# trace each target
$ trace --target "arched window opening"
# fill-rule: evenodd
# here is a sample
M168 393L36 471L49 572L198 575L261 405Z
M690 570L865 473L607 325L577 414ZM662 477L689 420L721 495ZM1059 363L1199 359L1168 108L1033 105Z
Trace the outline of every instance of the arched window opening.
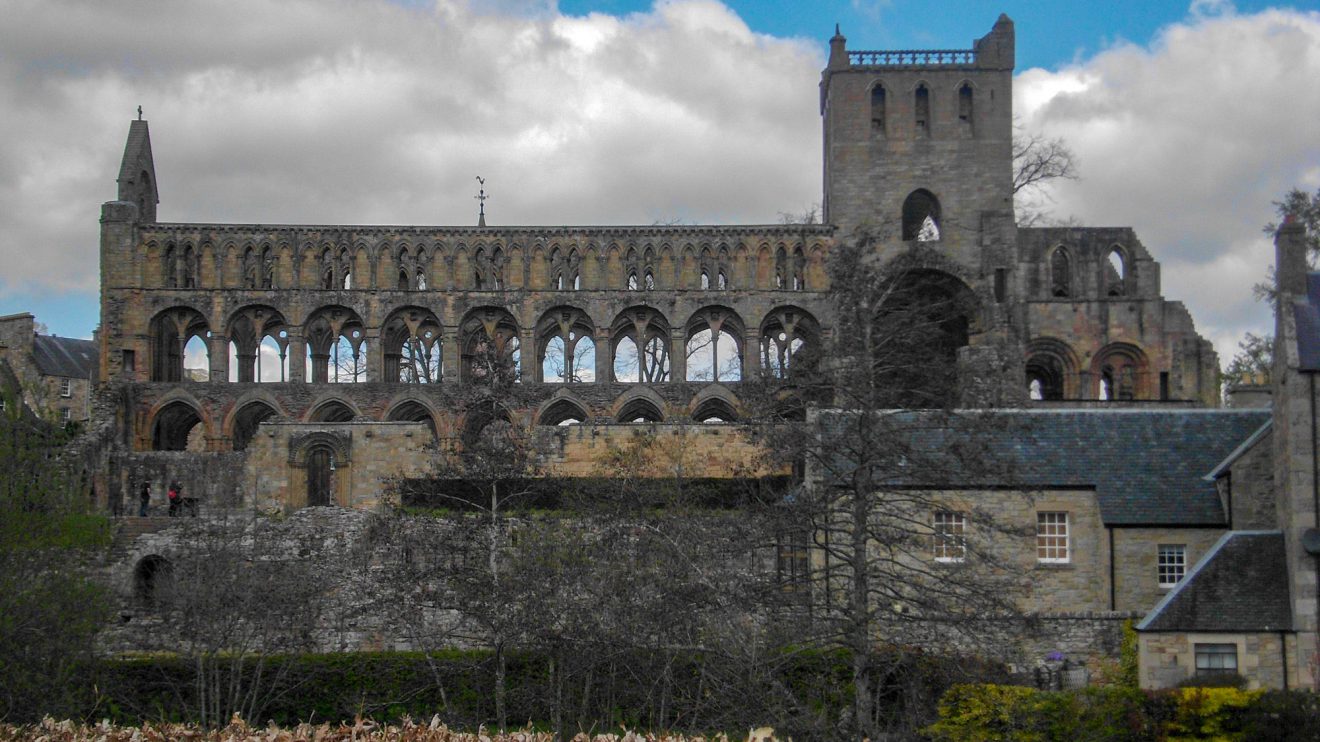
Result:
M693 413L692 417L696 422L710 424L736 422L738 418L736 411L726 400L718 398L711 398L702 402Z
M669 343L669 330L663 316L653 310L639 308L622 313L612 327L612 340L614 347L614 380L619 382L662 383L670 380Z
M202 335L196 334L189 338L184 347L184 380L189 381L205 382L209 380L210 373L209 352L209 344Z
M1102 401L1111 401L1116 399L1116 395L1114 379L1114 372L1112 367L1106 366L1102 368L1099 382L1098 399Z
M1098 356L1097 363L1094 367L1097 378L1097 398L1106 401L1123 401L1147 398L1143 380L1146 363L1144 356L1139 349L1129 346L1117 346L1101 352Z
M434 418L429 409L421 403L414 401L406 401L392 408L387 416L387 420L403 422L421 422L426 424L433 438L437 437L437 430Z
M1071 296L1071 270L1070 261L1067 251L1062 248L1057 248L1051 255L1050 260L1051 282L1051 296L1058 298L1066 298Z
M969 136L974 135L974 93L970 83L965 83L959 88L958 99L958 113L960 125L964 133Z
M1026 374L1029 398L1033 400L1062 400L1064 396L1064 368L1062 362L1052 355L1039 354L1031 357L1026 363Z
M919 84L914 93L914 123L917 137L928 137L930 133L930 93L925 84Z
M655 288L655 279L652 271L648 269L644 275L643 285L645 290L651 290Z
M581 286L580 265L581 260L576 249L566 252L556 247L551 254L551 282L556 290L580 290Z
M141 607L150 611L169 601L172 596L174 585L173 565L168 559L154 554L141 558L134 568L134 598Z
M521 345L515 320L506 310L494 308L474 310L463 323L460 329L462 340L462 381L469 383L515 383L521 380Z
M200 284L200 277L199 262L196 253L191 245L184 247L182 268L183 272L182 288L189 289L196 289Z
M256 289L261 287L261 277L262 273L260 259L254 247L248 246L243 253L242 264L243 287L249 289Z
M540 322L538 334L541 356L540 363L542 381L549 383L579 383L595 381L595 344L592 338L592 327L586 315L575 308L549 311Z
M546 408L538 420L538 425L551 426L562 426L585 423L588 418L587 414L580 406L573 402L565 399L556 401Z
M939 202L932 193L924 189L915 190L906 198L902 207L902 239L906 241L914 240L923 242L939 240L941 231L941 215Z
M319 267L320 273L320 288L326 290L330 290L334 289L341 284L336 281L338 263L329 247L323 249L320 255Z
M700 275L700 289L707 290L711 288L710 274L706 271L702 271Z
M638 398L630 401L623 406L618 415L617 420L622 423L654 423L663 422L663 416L659 409L648 399Z
M775 288L779 289L783 289L787 287L789 282L788 275L788 259L787 252L782 245L776 250L775 257Z
M761 366L764 373L774 378L786 379L801 372L805 372L815 365L816 339L817 335L816 324L806 313L796 309L787 308L773 311L763 325L761 335Z
M245 451L258 429L260 423L271 418L277 414L275 409L267 403L261 402L252 402L243 406L235 415L231 435L233 451Z
M261 253L261 260L259 282L261 289L272 289L277 287L277 281L276 274L277 262L272 249L270 246L263 246Z
M206 321L198 311L185 307L177 307L160 313L152 320L151 327L153 357L151 381L176 382L191 378L191 370L206 371L209 367L209 351L198 350L198 344L193 344L193 360L189 360L187 348L194 338L198 339L203 347L211 336Z
M959 349L969 344L971 318L977 316L976 296L963 282L948 273L923 269L901 271L880 288L876 295L882 297L870 330L873 334L870 344L873 355L868 361L874 377L874 387L887 397L883 404L897 408L927 409L944 407L955 402L958 395L957 357Z
M345 248L340 250L338 264L336 268L336 284L338 288L347 290L353 288L353 258L349 251Z
M189 404L181 401L175 401L162 408L157 414L152 426L152 451L182 451L201 452L205 450L205 429L198 411Z
M1126 295L1126 278L1125 261L1122 253L1117 247L1108 252L1105 268L1105 283L1107 295L1113 297L1120 297Z
M283 317L277 310L267 306L252 306L243 308L234 314L229 323L229 380L233 382L283 382L289 379L289 360L288 356L289 336Z
M728 279L725 271L722 270L718 273L717 284L718 289L723 290L727 290L729 287Z
M627 277L626 284L627 290L635 291L639 289L638 277L636 271L630 271Z
M318 406L309 417L309 422L351 422L356 415L353 410L345 402L337 400L330 400Z
M884 135L886 131L886 90L882 85L876 84L871 91L871 110L872 130L881 135Z
M792 262L792 290L797 291L806 290L805 274L806 261L803 249L799 246L794 248Z
M394 312L386 322L382 332L384 362L383 377L385 381L408 383L438 383L441 379L442 351L442 327L434 314L422 308L406 308Z
M685 348L686 362L686 381L741 382L741 366L742 352L741 343L742 329L735 315L729 309L713 308L698 312L688 326L688 337Z
M475 405L467 411L463 427L462 440L465 447L471 448L477 446L491 452L503 450L514 441L515 433L512 427L507 410L493 401L485 401Z
M329 445L314 445L306 453L307 487L307 506L312 507L325 507L333 504L336 466L335 451Z
M352 310L342 307L329 307L315 312L305 326L305 335L307 343L306 376L312 383L346 383L366 381L366 364L367 350L362 322Z

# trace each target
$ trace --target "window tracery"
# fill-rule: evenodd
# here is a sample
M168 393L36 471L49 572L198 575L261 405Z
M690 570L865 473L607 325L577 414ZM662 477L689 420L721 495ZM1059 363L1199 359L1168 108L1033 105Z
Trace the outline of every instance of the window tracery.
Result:
M515 383L521 380L521 350L517 324L512 315L502 309L490 307L472 311L461 325L462 374L464 382L492 384L499 383Z
M583 311L564 306L547 312L538 325L537 333L541 380L548 383L583 383L596 381L596 352L592 323Z
M614 380L620 382L662 383L670 380L669 340L669 327L663 315L648 307L636 307L621 314L615 321L612 330Z
M344 307L328 307L317 311L306 323L304 332L307 341L308 377L312 383L350 383L366 381L366 341L363 323L356 313Z
M697 312L687 326L686 357L686 381L734 382L741 381L742 370L741 323L733 311L723 307L710 307Z
M442 375L442 327L437 317L430 311L419 307L410 307L396 310L385 323L382 333L382 346L384 362L383 377L385 381L407 383L439 383Z

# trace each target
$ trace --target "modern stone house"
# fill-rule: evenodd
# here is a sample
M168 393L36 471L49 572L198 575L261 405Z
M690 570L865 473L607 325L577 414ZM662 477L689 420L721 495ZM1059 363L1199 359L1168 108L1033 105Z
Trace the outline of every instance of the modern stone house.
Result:
M1282 426L1276 412L1305 413L1295 382L1275 398L1274 454L1258 452L1270 410L1219 410L1219 361L1182 304L1161 295L1159 264L1130 228L1021 228L1013 212L1012 109L1014 23L1002 15L988 34L962 50L850 51L836 32L820 85L824 154L824 224L637 226L419 226L172 223L156 218L160 194L146 121L131 122L115 199L102 205L98 417L107 424L94 475L101 504L118 513L141 481L181 480L204 509L294 513L315 505L365 510L381 504L383 479L418 474L434 441L461 445L497 419L554 439L548 470L556 476L592 476L608 442L645 430L675 439L696 460L689 475L755 479L755 451L739 428L749 380L786 380L840 332L826 268L832 252L865 234L875 244L874 260L893 267L925 293L964 307L937 339L959 403L1015 422L982 444L1016 466L1012 479L940 483L949 505L930 510L931 537L971 532L973 508L997 508L1029 535L1014 546L1029 576L1024 607L1045 627L1022 660L1050 645L1078 659L1116 652L1120 622L1162 606L1144 626L1143 657L1152 662L1156 627L1179 625L1184 634L1207 625L1174 617L1200 580L1221 572L1190 565L1293 543L1315 522L1311 516L1275 523L1303 500L1310 469L1294 470L1279 447L1311 418ZM1294 602L1295 658L1315 649L1315 566L1289 571ZM128 592L135 566L163 559L164 538L128 550L117 570ZM825 566L818 555L794 549L779 555L780 566ZM1268 508L1270 466L1275 479L1298 489ZM1284 533L1272 539L1229 530L1266 524ZM1280 637L1273 623L1252 635L1259 650ZM481 391L503 373L509 390L497 401ZM934 539L928 558L950 559L948 540ZM1244 613L1233 626L1275 621ZM829 420L829 400L806 419ZM807 484L824 481L808 467Z
M19 401L39 416L58 423L85 422L89 419L91 385L97 374L96 363L99 354L97 342L36 333L34 315L22 313L0 317L0 362L8 366L4 386L6 404Z

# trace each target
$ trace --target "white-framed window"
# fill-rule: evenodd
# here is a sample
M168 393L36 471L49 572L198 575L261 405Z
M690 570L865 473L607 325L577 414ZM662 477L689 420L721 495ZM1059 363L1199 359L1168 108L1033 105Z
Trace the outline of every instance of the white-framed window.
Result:
M939 562L962 562L966 555L966 517L964 513L952 511L936 511L933 515L933 558Z
M1164 588L1173 587L1183 578L1186 568L1186 544L1159 544L1158 549L1157 561L1158 581L1159 587Z
M1195 648L1195 668L1197 676L1208 676L1236 674L1238 669L1237 658L1237 645L1232 643L1196 643Z
M1037 513L1037 553L1038 561L1044 563L1066 563L1070 561L1068 512L1042 511Z
M72 396L72 383L70 378L61 378L59 381L59 393L61 397L68 398Z
M71 417L72 413L70 408L63 408L60 412L61 422L67 423L71 421Z

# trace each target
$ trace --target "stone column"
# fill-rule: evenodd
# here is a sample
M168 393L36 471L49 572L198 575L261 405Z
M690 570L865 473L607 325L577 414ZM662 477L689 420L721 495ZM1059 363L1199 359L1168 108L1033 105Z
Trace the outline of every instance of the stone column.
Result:
M380 382L383 375L383 349L381 345L381 336L378 328L364 330L366 377L367 382Z
M670 356L669 360L670 370L670 381L678 382L686 381L685 331L681 328L670 328Z
M597 383L605 383L613 381L612 369L613 363L609 328L596 328L593 338L595 345L595 370Z
M209 382L228 382L228 352L229 338L218 333L212 333L209 345Z
M539 380L540 372L535 345L534 328L521 328L518 335L520 343L520 378L523 383L535 383Z
M442 331L442 381L449 383L457 383L461 378L461 350L459 336L459 330L457 326L445 326Z
M288 330L289 334L287 351L289 360L289 366L288 381L296 383L306 383L306 341L301 332L301 328L290 327Z
M744 331L742 349L742 360L741 379L746 380L752 380L758 378L761 372L760 363L760 341L759 332L755 329L749 328Z

